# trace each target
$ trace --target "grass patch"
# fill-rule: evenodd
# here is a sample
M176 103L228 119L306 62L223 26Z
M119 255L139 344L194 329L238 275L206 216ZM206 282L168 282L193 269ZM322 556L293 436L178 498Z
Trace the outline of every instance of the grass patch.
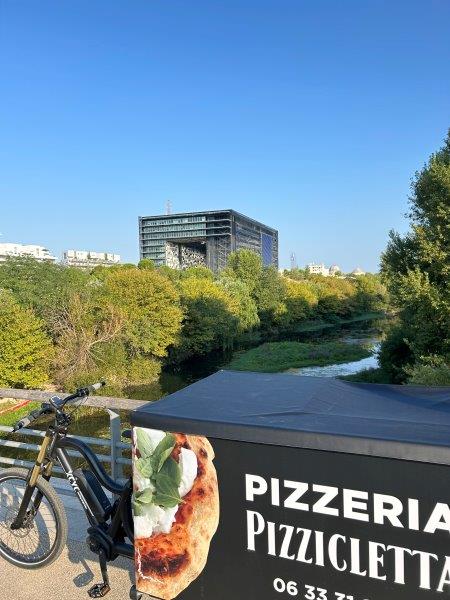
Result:
M387 384L391 384L392 382L388 373L387 373L381 368L370 368L351 375L342 376L338 377L340 379L353 382L364 383Z
M283 342L270 342L244 352L237 353L233 360L227 365L227 369L242 371L275 372L281 372L293 368L316 366L323 366L336 363L341 363L359 360L368 357L372 353L369 349L357 344L348 344L344 342L335 341L315 343L307 343L291 341Z

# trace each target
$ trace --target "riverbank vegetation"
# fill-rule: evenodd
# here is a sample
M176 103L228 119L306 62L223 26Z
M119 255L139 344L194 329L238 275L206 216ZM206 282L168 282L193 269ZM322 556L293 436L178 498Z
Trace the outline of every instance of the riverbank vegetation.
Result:
M211 353L251 345L253 340L263 342L286 337L304 328L309 330L382 313L387 307L387 291L377 275L368 275L350 278L311 276L299 270L280 273L272 267L264 267L259 256L245 249L230 255L227 266L216 276L205 267L195 267L182 271L155 266L147 259L136 265L125 265L107 268L99 267L87 271L56 264L40 263L30 258L10 259L0 265L0 287L4 299L0 319L9 329L0 346L0 385L7 387L55 387L65 391L88 381L106 378L113 392L156 381L163 366L174 367L188 361L201 359Z
M328 341L309 343L290 341L282 342L269 342L252 349L236 354L227 368L233 370L268 372L283 372L289 369L312 366L320 366L337 363L341 363L359 360L368 357L371 353L370 349L358 344L353 344L337 341Z
M41 263L29 258L9 259L0 264L0 386L24 388L53 387L66 391L84 382L104 378L110 382L109 393L157 382L163 368L201 361L214 353L264 345L234 359L231 367L273 371L291 367L353 360L346 352L366 352L357 346L341 348L323 341L320 345L298 344L298 336L329 329L336 325L370 318L391 311L395 316L379 351L379 368L351 378L366 381L436 385L450 384L450 134L442 149L433 155L413 181L409 216L411 227L406 236L393 232L381 260L381 275L323 277L295 269L281 273L272 267L263 265L260 257L247 249L232 253L225 268L217 276L205 267L194 267L182 271L156 266L149 260L109 268L98 267L88 271L56 264Z
M423 385L450 385L450 131L443 147L430 158L428 162L413 180L409 214L410 229L404 236L391 231L389 242L381 260L381 277L388 289L393 307L397 312L397 319L382 345L379 355L380 369L354 376L353 380L377 381L381 380L393 383L407 383Z

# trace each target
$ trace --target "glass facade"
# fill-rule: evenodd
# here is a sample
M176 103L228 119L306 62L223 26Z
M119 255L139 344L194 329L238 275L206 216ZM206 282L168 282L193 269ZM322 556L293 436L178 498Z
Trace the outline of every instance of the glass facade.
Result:
M273 236L266 233L261 233L261 253L262 259L264 266L268 266L272 264L273 260Z
M174 244L180 248L180 255L193 257L193 248L200 243L205 245L205 264L216 273L226 266L227 257L231 251L243 248L249 249L261 255L264 265L273 264L278 267L278 238L277 231L231 210L200 213L188 213L177 215L167 215L144 217L139 217L140 257L152 259L158 266L173 262L174 250Z

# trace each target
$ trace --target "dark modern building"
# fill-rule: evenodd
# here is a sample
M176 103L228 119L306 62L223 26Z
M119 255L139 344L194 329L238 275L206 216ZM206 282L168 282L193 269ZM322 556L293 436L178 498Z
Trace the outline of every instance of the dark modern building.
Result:
M233 210L226 210L139 217L139 229L140 257L152 259L156 265L165 265L175 268L182 269L192 266L204 265L217 272L226 266L227 258L230 252L244 248L252 250L262 256L263 265L273 265L278 268L278 231Z

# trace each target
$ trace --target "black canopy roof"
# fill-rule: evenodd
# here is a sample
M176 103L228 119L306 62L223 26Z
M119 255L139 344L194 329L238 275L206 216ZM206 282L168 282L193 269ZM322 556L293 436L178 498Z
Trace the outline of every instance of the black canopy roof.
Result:
M450 388L430 388L418 386L400 386L353 383L330 378L302 377L294 375L221 371L156 402L146 404L132 414L132 424L145 427L196 434L225 439L399 458L418 461L450 464Z

